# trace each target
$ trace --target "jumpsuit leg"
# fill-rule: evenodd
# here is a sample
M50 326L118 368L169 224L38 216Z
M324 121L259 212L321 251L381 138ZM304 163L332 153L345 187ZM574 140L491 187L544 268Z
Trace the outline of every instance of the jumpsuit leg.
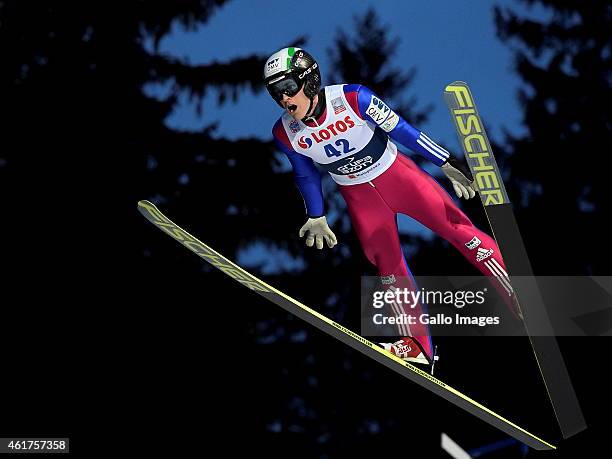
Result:
M376 188L368 183L357 185L341 186L340 191L347 204L351 220L365 254L368 259L378 270L380 276L384 278L394 277L393 287L405 287L416 289L412 275L407 266L400 243L395 212L386 203ZM432 357L432 346L428 326L422 324L418 322L412 325L398 324L398 336L411 336L419 343L423 351L428 357ZM394 303L390 305L395 315L406 314L417 317L422 313L423 305L416 305L412 308L401 303Z
M398 154L398 158L390 169L374 180L375 185L391 208L396 211L407 215L418 221L449 242L473 265L482 273L494 280L493 284L503 296L509 299L512 290L505 266L498 247L493 238L474 226L467 216L460 210L450 196L435 179L417 166L413 161L402 154Z

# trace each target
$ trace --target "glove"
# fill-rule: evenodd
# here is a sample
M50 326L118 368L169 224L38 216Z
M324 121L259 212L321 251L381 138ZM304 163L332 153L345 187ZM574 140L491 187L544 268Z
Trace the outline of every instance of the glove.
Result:
M312 247L316 240L316 246L319 250L323 248L323 240L324 238L329 248L333 247L338 243L335 235L327 224L326 216L315 218L309 218L307 222L303 225L299 231L299 236L303 237L308 230L308 235L306 239L306 244L308 247Z
M470 199L475 196L477 189L476 184L469 178L466 176L472 176L466 171L465 173L454 166L459 166L455 161L450 159L447 162L441 166L441 168L446 177L450 180L456 193L459 198ZM452 160L453 164L450 164Z

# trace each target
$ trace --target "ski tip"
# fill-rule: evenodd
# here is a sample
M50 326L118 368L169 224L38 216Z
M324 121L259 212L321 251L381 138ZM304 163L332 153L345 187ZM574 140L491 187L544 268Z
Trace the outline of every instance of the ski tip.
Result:
M138 203L137 207L139 211L154 209L157 210L157 207L151 202L147 200L140 200Z
M446 85L445 90L447 92L452 91L452 88L455 87L459 86L462 87L468 87L467 83L463 81L458 80Z
M140 200L137 205L137 209L140 214L144 216L148 219L149 218L148 216L152 214L159 213L159 211L154 204L147 200Z

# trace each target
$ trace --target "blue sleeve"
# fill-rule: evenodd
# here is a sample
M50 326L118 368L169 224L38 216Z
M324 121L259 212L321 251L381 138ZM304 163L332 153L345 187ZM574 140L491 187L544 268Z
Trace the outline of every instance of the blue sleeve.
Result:
M324 204L320 174L312 159L300 154L289 148L274 135L274 139L277 147L286 154L292 166L294 173L294 180L303 198L306 209L307 215L312 218L320 217L324 215Z
M397 114L385 103L369 89L365 86L359 85L357 89L358 93L358 105L360 113L363 119L374 123L387 132L391 139L401 144L424 157L433 163L439 166L443 165L448 159L450 155L448 151L438 145L426 135L408 123L404 118Z

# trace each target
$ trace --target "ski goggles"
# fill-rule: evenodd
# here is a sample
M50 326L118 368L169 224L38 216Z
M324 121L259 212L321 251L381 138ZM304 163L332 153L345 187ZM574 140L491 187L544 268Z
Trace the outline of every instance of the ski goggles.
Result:
M304 82L299 80L292 75L288 74L272 80L266 84L266 87L271 96L278 102L282 100L284 95L291 97L295 96L300 90Z

